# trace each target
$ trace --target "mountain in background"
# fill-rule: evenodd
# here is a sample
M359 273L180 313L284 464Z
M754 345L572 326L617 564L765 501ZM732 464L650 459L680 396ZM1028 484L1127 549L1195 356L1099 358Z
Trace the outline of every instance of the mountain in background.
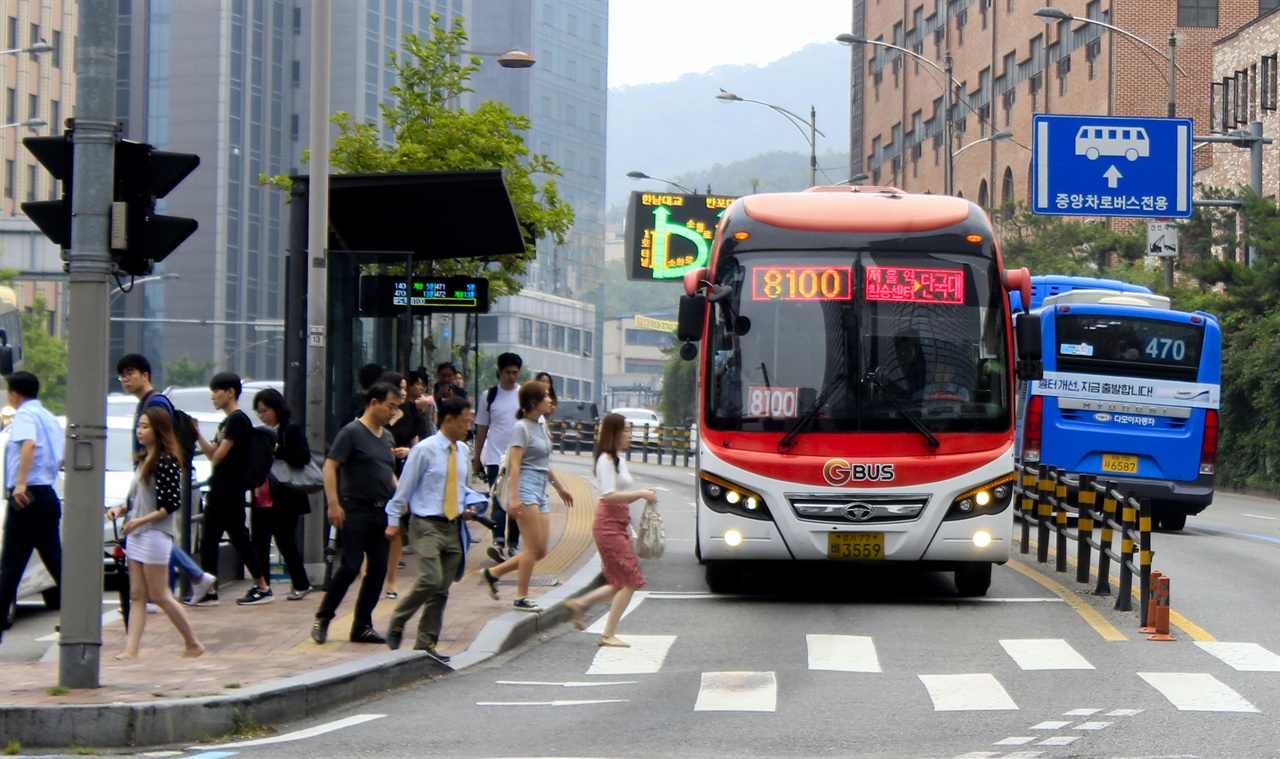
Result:
M812 44L767 66L722 66L701 74L688 74L673 82L610 89L608 101L606 207L625 204L631 190L663 188L660 182L630 180L625 175L631 170L670 179L705 192L707 180L718 194L743 194L751 191L750 178L758 179L758 192L800 189L808 185L808 117L811 104L816 110L817 139L818 183L833 183L848 179L850 49L833 42ZM714 98L722 89L750 99L768 102L797 114L805 123L803 133L784 116L758 104L743 102L724 103ZM741 165L727 175L715 170L745 159L753 159L744 183Z

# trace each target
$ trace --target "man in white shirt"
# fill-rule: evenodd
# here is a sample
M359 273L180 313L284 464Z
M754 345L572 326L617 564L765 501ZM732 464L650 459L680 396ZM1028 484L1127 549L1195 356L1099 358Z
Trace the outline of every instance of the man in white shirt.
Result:
M476 432L473 466L475 472L491 486L497 475L500 461L508 446L516 421L516 414L519 409L518 392L522 358L515 353L505 352L497 357L497 376L500 384L490 388L478 398L475 416ZM500 562L505 559L504 551L507 547L507 517L504 507L495 500L491 517L497 525L493 533L493 544L489 550L490 559ZM510 547L512 554L519 540L513 521Z

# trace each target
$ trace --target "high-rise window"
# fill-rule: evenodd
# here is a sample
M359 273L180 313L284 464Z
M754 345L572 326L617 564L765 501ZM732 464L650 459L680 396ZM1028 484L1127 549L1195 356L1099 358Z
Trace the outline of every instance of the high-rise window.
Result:
M13 123L17 121L16 105L17 99L17 93L15 88L7 88L6 94L5 111L5 123Z
M16 165L15 160L5 160L4 190L4 197L12 199L14 196L14 188Z
M50 54L50 62L54 68L61 68L62 54L62 32L59 30L54 30L51 34L51 44L53 48Z
M1218 0L1178 0L1178 25L1184 27L1218 27Z
M15 49L19 47L18 42L18 21L16 17L8 17L8 23L7 42L6 47L9 49Z

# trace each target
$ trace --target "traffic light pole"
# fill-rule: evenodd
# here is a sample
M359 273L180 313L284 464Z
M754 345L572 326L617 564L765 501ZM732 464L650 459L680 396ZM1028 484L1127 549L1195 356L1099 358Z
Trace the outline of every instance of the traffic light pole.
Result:
M109 233L113 191L114 152L119 128L115 118L117 7L115 0L79 0L79 35L75 60L77 102L73 138L72 246L66 254L69 274L68 354L73 357L67 371L67 414L63 516L64 562L61 579L62 598L59 645L59 685L71 688L99 687L102 602L102 576L105 430L109 338L108 287L112 264Z

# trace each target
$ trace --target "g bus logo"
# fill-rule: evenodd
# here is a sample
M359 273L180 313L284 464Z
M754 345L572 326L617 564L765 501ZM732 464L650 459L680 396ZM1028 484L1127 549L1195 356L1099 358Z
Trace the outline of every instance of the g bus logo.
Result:
M833 458L825 462L823 466L823 477L831 486L842 486L855 482L888 482L894 479L894 465L890 463L871 464L857 463L852 463L840 458Z

